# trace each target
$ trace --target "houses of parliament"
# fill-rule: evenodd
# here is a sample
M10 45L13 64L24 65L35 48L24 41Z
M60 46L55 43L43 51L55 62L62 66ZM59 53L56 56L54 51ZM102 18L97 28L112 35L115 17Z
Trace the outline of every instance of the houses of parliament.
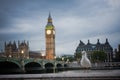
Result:
M49 13L47 24L45 27L45 37L46 43L45 41L46 48L44 52L44 54L43 56L41 51L37 52L38 51L30 51L29 44L29 42L24 40L25 41L13 41L5 42L4 45L4 52L2 53L0 53L0 57L3 56L1 57L6 57L21 58L43 58L49 60L54 60L56 56L55 51L55 26L53 24L52 18L50 13ZM88 43L87 44L83 43L80 39L80 42L75 51L75 53L79 53L82 51L86 51L88 53L88 57L90 58L90 54L94 51L98 50L103 51L107 54L107 58L106 61L112 61L113 53L113 49L109 43L107 38L105 43L100 43L99 40L99 38L96 44L91 44L89 40L88 39ZM119 57L120 59L120 47L118 52L116 49L115 53L118 61L119 60L120 62ZM75 55L77 54L73 54Z
M5 42L4 45L4 54L3 52L4 57L8 57L19 58L42 58L43 56L41 52L30 51L29 48L29 42L27 41L20 41L22 42L18 41L19 42L12 41L14 42L10 41L9 42ZM47 25L45 27L45 34L46 44L45 42L46 48L44 58L44 59L53 60L55 59L55 30L54 26L52 22L52 18L50 13L49 13Z
M29 42L27 41L28 42L22 41L23 42L18 41L18 45L15 41L13 42L9 41L11 42L6 43L5 41L5 53L6 57L10 57L19 58L23 57L24 58L29 58Z

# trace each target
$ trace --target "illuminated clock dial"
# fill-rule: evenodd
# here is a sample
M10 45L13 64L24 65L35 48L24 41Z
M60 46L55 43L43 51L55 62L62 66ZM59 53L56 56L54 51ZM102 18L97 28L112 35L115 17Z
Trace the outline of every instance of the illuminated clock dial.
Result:
M51 34L51 30L47 30L47 34Z

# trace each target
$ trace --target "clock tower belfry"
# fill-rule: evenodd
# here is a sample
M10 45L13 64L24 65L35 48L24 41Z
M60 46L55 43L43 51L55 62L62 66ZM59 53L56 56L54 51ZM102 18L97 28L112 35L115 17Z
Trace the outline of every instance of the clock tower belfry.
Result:
M45 28L45 32L46 44L46 59L50 60L54 60L55 56L55 29L53 24L52 23L52 19L50 13L49 14L48 20L47 24Z

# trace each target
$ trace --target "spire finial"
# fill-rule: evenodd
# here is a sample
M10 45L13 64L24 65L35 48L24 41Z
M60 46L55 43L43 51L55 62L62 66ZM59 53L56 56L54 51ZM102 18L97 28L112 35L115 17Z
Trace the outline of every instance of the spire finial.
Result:
M97 39L97 44L100 44L99 39Z
M107 37L106 40L105 44L109 44L108 39Z
M106 42L108 42L108 38L106 38Z
M90 45L90 40L88 38L88 42L87 45Z
M80 39L80 44L78 45L85 45Z
M48 23L52 23L52 20L50 12L49 11L48 22Z
M51 14L49 10L49 17L47 18L51 18Z

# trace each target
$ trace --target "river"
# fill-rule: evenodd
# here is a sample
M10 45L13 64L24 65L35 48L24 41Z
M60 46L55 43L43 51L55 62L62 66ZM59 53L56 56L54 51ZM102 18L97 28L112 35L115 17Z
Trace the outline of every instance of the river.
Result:
M112 79L116 80L120 80L120 70L73 70L71 71L65 71L57 73L38 74L14 74L0 75L0 80L91 80L89 79L94 80L99 80L97 79L101 80L105 80L104 79L108 80L112 80Z

